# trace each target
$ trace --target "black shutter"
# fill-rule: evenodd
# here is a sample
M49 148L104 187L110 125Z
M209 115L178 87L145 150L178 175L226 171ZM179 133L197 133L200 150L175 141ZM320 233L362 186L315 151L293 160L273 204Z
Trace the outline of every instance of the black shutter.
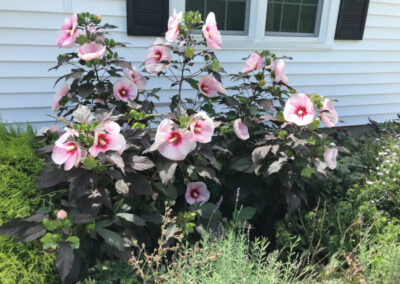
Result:
M341 0L340 8L339 13L336 31L335 39L344 40L362 40L364 32L365 24L368 12L369 0Z
M160 36L164 35L167 30L167 24L169 12L169 0L127 0L127 31L128 35L137 36Z

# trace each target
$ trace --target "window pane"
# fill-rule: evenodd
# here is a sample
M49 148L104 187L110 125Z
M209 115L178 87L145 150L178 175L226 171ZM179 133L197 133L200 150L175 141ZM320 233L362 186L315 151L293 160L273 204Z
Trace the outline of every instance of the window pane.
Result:
M317 21L321 12L323 0L268 0L266 26L265 30L268 32L278 33L278 35L285 35L286 32L289 36L294 33L298 33L302 35L313 34L317 34L319 23Z
M269 31L279 32L280 30L280 24L282 4L278 4L270 3L268 5L268 10L267 23L266 30Z
M207 15L211 11L215 13L219 29L223 31L245 31L247 28L247 21L249 5L250 0L186 0L186 10L199 11L203 14L203 19L205 19Z

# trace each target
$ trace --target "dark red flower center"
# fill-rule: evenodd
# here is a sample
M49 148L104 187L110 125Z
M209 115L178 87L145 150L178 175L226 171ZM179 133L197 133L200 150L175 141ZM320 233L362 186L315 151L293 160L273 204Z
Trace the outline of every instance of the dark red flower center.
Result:
M207 93L209 89L207 85L201 85L201 90L206 93Z
M190 196L195 199L197 199L199 197L200 193L198 190L199 189L192 189L190 193Z
M75 152L77 148L75 144L71 142L72 143L68 143L65 149L70 153L74 153Z
M194 129L194 133L197 134L201 133L202 129L202 127L200 123L198 122L196 122Z
M98 137L98 143L97 143L100 148L104 148L109 144L109 140L106 134L99 134Z
M176 131L172 131L170 134L169 142L173 144L174 145L179 145L182 141L182 137L181 133Z
M162 52L159 50L155 51L155 52L153 56L156 62L157 62L161 61L162 56Z
M119 92L121 97L125 97L123 98L127 97L128 93L128 90L124 87L122 87Z
M297 108L296 112L297 116L301 117L305 117L303 116L307 115L307 111L305 107L300 106L300 107Z

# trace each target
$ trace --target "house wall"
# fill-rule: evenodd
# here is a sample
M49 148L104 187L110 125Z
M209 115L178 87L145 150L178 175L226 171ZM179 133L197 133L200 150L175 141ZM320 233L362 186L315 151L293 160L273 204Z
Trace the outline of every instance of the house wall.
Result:
M366 124L369 117L379 121L395 118L400 109L400 0L371 0L363 41L336 41L330 46L325 48L301 47L289 43L283 48L272 47L271 50L279 55L289 55L294 59L287 63L286 72L292 85L300 91L313 91L340 101L336 102L338 112L345 126ZM47 115L52 113L50 108L53 95L57 87L53 87L56 77L63 73L63 69L57 72L46 71L55 64L58 53L63 52L55 44L56 33L65 17L74 12L88 11L103 15L104 21L120 27L112 34L117 40L130 43L129 47L118 52L128 60L140 65L144 57L145 49L154 39L142 37L126 37L126 5L125 0L0 0L0 115L5 122L31 122L36 128L55 121ZM237 46L232 44L217 53L222 65L229 72L238 72L242 67L241 58L245 57L251 52L250 48ZM155 87L164 87L161 96L166 103L174 92L167 81L156 78L149 83ZM193 92L188 85L184 95L191 96Z

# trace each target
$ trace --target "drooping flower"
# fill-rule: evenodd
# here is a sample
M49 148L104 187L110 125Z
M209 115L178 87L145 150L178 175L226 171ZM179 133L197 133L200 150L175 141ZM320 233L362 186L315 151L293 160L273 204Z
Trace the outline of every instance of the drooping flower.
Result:
M106 122L96 127L95 132L94 143L89 149L90 156L97 157L100 152L104 153L110 150L117 151L120 155L125 150L126 146L126 141L124 137L120 132L120 127L117 123L113 122Z
M211 141L214 131L215 128L213 119L212 119L203 111L201 111L194 116L194 120L190 125L191 133L192 131L193 140L202 143L208 143Z
M113 91L114 96L117 100L121 100L126 102L129 100L127 99L133 100L137 97L138 89L136 85L130 80L126 78L121 78L117 80L118 81L114 84Z
M155 139L155 143L160 154L167 158L171 160L176 160L176 161L185 159L188 154L193 151L196 147L196 143L193 139L191 132L184 129L180 129L169 119L164 119L160 124L157 129Z
M98 43L90 42L92 43L86 43L79 47L78 50L78 57L83 60L85 61L89 61L100 58L105 54L106 50L106 46Z
M175 9L174 8L173 15L169 18L168 23L168 30L165 36L166 40L169 42L174 42L179 34L179 25L183 18L183 14L184 13L180 12L177 14Z
M63 23L61 27L61 30L57 32L57 45L64 48L70 48L74 46L76 38L79 36L80 32L77 28L78 23L77 14L73 14L70 18L66 18Z
M52 159L55 163L60 165L64 164L64 168L66 171L70 170L74 166L78 166L80 162L81 154L81 149L78 143L73 141L62 143L56 141L53 151L52 155Z
M242 122L240 118L238 119L236 119L233 124L234 132L239 139L244 140L245 140L249 139L250 135L249 137L248 127Z
M263 64L263 59L261 55L255 52L248 58L242 71L243 73L247 73L252 71L255 70L262 68Z
M191 205L196 203L200 203L201 205L208 201L210 197L210 193L207 188L206 184L202 182L191 182L187 185L187 189L185 195L186 202Z
M62 131L59 126L60 125L53 125L55 126L48 127L44 127L39 130L36 135L37 136L42 136L48 132L52 133L56 132L61 135Z
M337 161L338 149L336 148L331 148L324 146L324 160L328 168L329 168L332 170L334 170L335 169L337 165ZM332 147L336 145L332 143Z
M271 79L275 82L278 83L280 83L281 82L287 85L288 83L288 79L286 75L284 73L285 62L281 59L277 59L279 60L273 60L272 64L272 68L275 75L275 77Z
M96 34L96 39L97 41L101 41L103 42L105 38L105 37L104 33L100 30L99 31L95 25L93 25L89 27L89 32L93 34Z
M222 45L222 40L220 32L218 31L217 24L215 17L215 14L212 12L210 12L207 17L205 23L202 28L202 32L205 39L207 43L208 48L212 49L213 50L217 50L221 49Z
M137 70L135 66L132 66L132 69L126 68L123 70L126 77L134 82L137 87L139 91L143 91L145 88L147 83L147 79Z
M65 84L60 87L60 88L56 93L53 98L52 110L55 111L57 111L60 106L60 101L63 97L67 95L69 91L69 85L67 84Z
M331 100L327 99L325 99L322 107L320 110L320 116L325 125L325 126L330 128L335 126L338 122L338 115L335 109Z
M64 220L67 216L67 212L64 210L59 210L57 213L57 219Z
M172 56L171 55L171 51L167 44L163 44L162 39L158 38L154 41L153 45L148 48L146 53L145 60L145 65L146 71L153 74L158 73L167 68L168 68L169 65L168 65L171 60Z
M312 101L308 97L308 96L302 93L296 93L291 96L286 102L283 114L286 121L295 124L299 126L304 126L312 123L314 119L314 112L315 114L314 107Z
M208 75L206 75L202 77L201 76L198 86L200 92L204 95L210 98L214 97L219 93L224 94L227 92L226 91L220 82Z

